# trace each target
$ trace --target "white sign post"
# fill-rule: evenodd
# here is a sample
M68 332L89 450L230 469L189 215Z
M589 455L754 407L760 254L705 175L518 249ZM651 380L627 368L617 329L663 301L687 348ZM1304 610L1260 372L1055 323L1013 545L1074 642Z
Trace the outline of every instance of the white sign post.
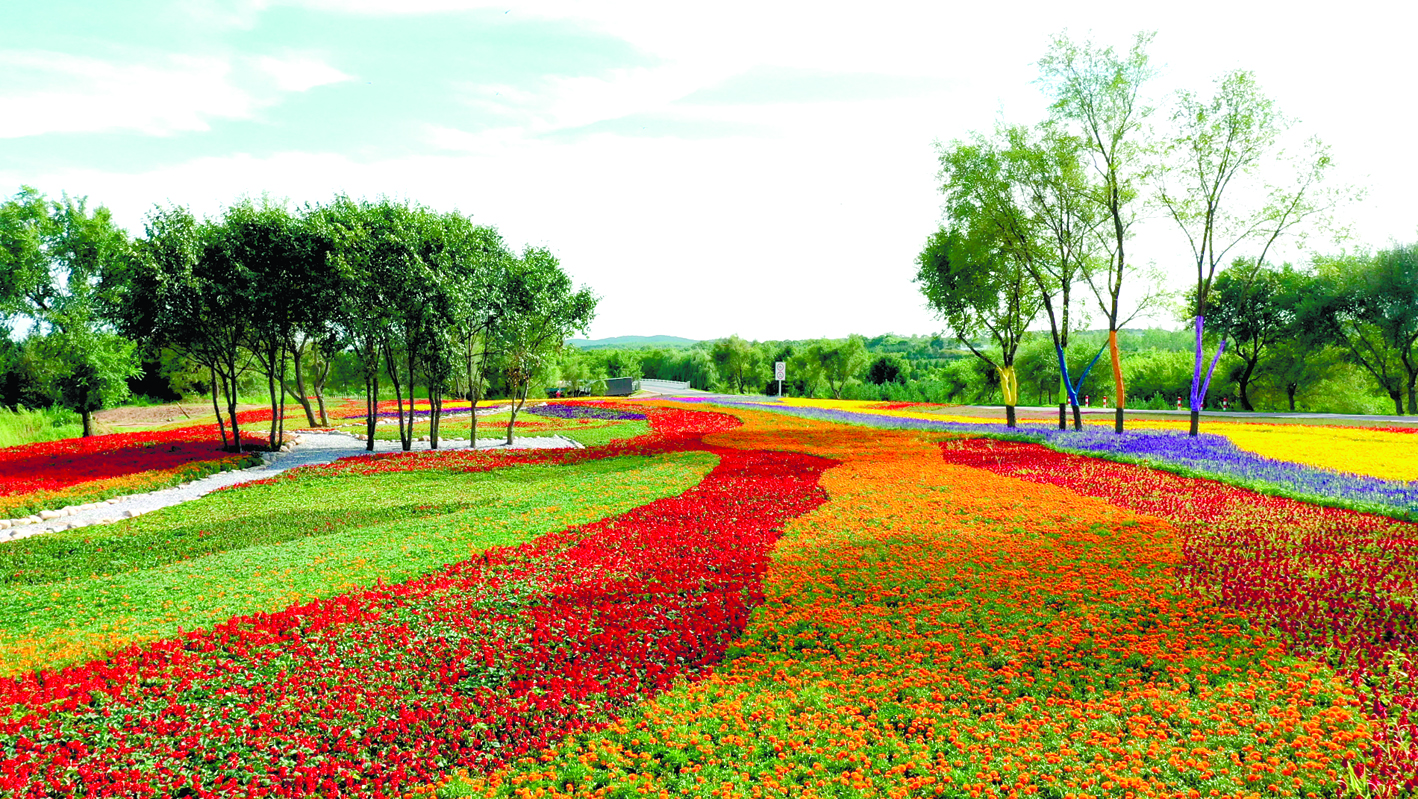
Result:
M783 392L782 385L786 375L786 363L782 361L777 361L774 365L774 372L775 378L778 382L778 395L781 399Z

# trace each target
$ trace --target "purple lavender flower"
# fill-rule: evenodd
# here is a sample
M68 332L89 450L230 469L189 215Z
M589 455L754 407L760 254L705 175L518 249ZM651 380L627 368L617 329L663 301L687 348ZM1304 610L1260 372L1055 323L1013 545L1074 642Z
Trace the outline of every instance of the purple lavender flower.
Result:
M591 419L615 421L646 420L645 414L585 404L571 404L547 403L526 408L528 413L545 417L564 419Z

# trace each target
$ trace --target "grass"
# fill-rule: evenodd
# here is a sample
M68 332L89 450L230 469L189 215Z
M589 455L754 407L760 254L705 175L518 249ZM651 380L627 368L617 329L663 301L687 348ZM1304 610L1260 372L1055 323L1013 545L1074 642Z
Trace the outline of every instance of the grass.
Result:
M568 466L516 466L473 474L441 470L357 475L317 473L225 491L115 525L49 534L6 544L0 564L10 582L0 588L0 675L89 660L129 643L167 637L182 629L212 626L233 616L270 611L382 581L401 582L464 559L488 547L513 545L571 525L587 523L687 489L708 473L716 459L700 453L594 460Z
M83 431L81 417L72 411L61 408L13 410L0 406L0 448L79 437Z

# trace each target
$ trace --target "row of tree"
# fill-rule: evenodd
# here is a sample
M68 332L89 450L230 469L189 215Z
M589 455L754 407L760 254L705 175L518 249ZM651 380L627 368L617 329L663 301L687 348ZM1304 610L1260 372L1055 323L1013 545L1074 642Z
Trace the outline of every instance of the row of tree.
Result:
M1191 432L1197 434L1199 412L1226 337L1207 368L1204 359L1205 323L1215 279L1221 264L1243 255L1262 267L1279 239L1326 215L1343 193L1323 187L1331 163L1326 148L1313 138L1289 155L1282 145L1289 125L1246 70L1223 75L1209 99L1186 91L1175 96L1168 125L1153 126L1141 91L1154 75L1145 52L1152 35L1140 34L1128 54L1059 37L1040 63L1041 81L1053 99L1049 118L1033 126L1004 125L939 147L945 223L929 238L918 259L917 280L928 301L962 342L998 370L1011 425L1018 394L1013 361L1027 330L1040 315L1047 320L1061 370L1060 427L1066 427L1065 398L1079 427L1078 386L1102 352L1079 374L1070 373L1066 355L1078 293L1086 293L1108 324L1115 397L1127 397L1116 334L1126 323L1157 300L1163 281L1156 275L1141 275L1130 247L1136 223L1146 210L1160 210L1185 235L1196 275L1194 299L1195 364L1190 392ZM1124 287L1143 279L1140 301L1124 307ZM980 336L992 340L997 356L973 345ZM1123 405L1116 406L1115 431L1123 430Z
M224 445L242 447L236 395L244 374L253 369L262 374L273 415L268 438L273 449L284 442L283 399L288 395L301 405L311 426L328 423L324 397L331 364L342 352L353 356L364 384L371 449L382 378L392 381L403 448L412 447L414 391L421 385L432 406L432 441L437 445L443 398L451 393L479 402L494 374L514 401L507 434L533 383L574 333L585 332L597 302L588 289L577 289L549 250L531 247L515 255L492 227L475 225L466 217L394 200L364 201L343 197L294 212L269 201L241 201L213 219L199 219L184 207L155 208L147 217L143 236L130 241L102 207L89 214L80 200L51 201L27 187L0 208L0 266L6 281L0 290L5 312L29 322L29 340L51 341L64 360L65 403L84 415L86 435L91 412L124 398L127 379L138 373L135 340L150 353L174 350L203 369Z

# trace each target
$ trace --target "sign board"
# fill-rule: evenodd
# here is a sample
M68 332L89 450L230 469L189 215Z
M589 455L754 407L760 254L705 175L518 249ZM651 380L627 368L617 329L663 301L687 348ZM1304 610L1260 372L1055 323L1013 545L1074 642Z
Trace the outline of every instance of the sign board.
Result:
M774 379L780 381L785 380L786 368L785 362L781 361L777 361L774 365Z

